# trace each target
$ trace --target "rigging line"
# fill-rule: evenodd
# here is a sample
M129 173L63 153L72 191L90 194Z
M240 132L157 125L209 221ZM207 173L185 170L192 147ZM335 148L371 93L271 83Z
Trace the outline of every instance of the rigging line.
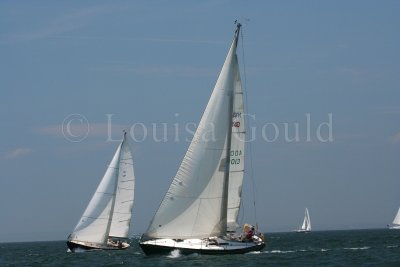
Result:
M257 220L256 199L256 192L254 178L254 173L252 156L253 154L252 148L252 144L253 143L249 142L248 147L249 147L250 167L250 177L252 185L253 196L254 216L256 223L257 224L258 224ZM244 51L243 29L240 33L241 38L242 56L243 75L244 81L244 88L245 104L246 102L245 108L246 108L245 112L246 114L248 110L247 89L247 84L246 69ZM246 127L250 127L249 126L246 122Z

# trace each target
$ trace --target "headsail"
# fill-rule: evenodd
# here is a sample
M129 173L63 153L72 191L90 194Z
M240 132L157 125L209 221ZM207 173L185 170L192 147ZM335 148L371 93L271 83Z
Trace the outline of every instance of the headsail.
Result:
M229 158L233 101L236 55L239 26L211 96L192 141L178 171L167 192L147 231L144 235L143 239L158 238L201 238L224 235L226 231L228 198Z

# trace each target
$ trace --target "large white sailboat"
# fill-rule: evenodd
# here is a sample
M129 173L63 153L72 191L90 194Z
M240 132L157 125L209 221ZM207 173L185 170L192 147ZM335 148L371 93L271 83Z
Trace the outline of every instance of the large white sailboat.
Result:
M116 249L124 249L130 246L127 241L131 221L134 196L135 179L133 165L133 159L126 136L126 132L124 132L124 136L107 170L91 200L75 228L68 238L67 245L72 252L78 249L90 250L91 249L103 249L107 250Z
M311 232L311 224L310 217L309 213L308 208L305 208L305 214L304 218L303 223L297 231L299 233L304 233Z
M389 225L389 229L400 229L400 208L399 208L397 213L392 223L392 225Z
M244 119L244 107L243 94L236 52L241 24L237 24L234 38L211 96L188 150L170 186L148 228L141 238L140 245L146 254L169 252L176 249L183 253L221 254L242 253L262 250L265 245L262 235L254 234L254 229L247 232L247 236L237 237L232 234L239 226L237 221L240 206L244 169L245 128Z

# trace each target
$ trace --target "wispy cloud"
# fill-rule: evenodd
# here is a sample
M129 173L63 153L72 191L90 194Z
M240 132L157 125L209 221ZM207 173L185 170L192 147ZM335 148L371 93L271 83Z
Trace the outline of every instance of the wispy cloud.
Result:
M50 135L58 137L64 137L70 135L75 137L87 135L94 136L107 136L110 134L118 133L122 133L123 129L129 130L129 125L116 124L98 123L90 123L88 124L70 124L69 127L71 128L65 128L68 126L61 124L51 125L43 127L37 128L35 130L36 133L47 135Z
M32 149L28 148L17 148L13 150L6 153L5 156L6 159L13 159L23 157L28 155L32 153Z
M51 21L49 21L41 28L34 30L30 32L20 33L16 33L8 36L4 36L0 41L9 43L16 42L28 41L47 38L59 34L69 32L82 27L88 23L92 18L104 12L108 9L104 6L95 6L76 11L56 18Z
M139 39L133 39L147 42L158 43L183 43L200 44L204 44L219 45L227 43L221 40L220 41L214 40L210 40L202 39L204 40L198 39L187 39L169 38L143 38Z
M95 71L120 72L126 73L130 73L136 75L162 75L184 77L195 77L214 76L218 69L212 68L207 68L187 66L164 66L160 65L148 66L130 66L127 64L117 64L111 63L111 64L100 66L93 66L91 69Z
M166 75L189 76L206 76L215 74L215 70L210 68L201 68L185 66L144 66L146 67L141 67L127 68L126 71L134 73L140 75L153 75L157 74Z

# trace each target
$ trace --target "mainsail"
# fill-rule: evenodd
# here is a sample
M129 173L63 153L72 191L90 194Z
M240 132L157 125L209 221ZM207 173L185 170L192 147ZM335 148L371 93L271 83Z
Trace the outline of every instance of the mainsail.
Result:
M233 205L228 199L230 158L230 151L232 135L231 131L232 127L233 102L237 73L237 65L236 52L239 29L238 28L231 46L209 101L187 152L172 182L143 239L160 238L204 238L212 236L221 236L226 233L227 227L228 206ZM230 218L236 217L229 215Z
M133 202L133 189L134 185L133 162L132 156L126 139L124 135L124 139L118 147L116 152L93 196L73 232L68 239L71 241L79 241L98 244L107 244L107 240L111 233L115 236L122 237L126 237L129 227Z
M128 146L126 140L121 146L119 163L118 172L118 182L116 190L115 202L110 229L109 236L122 238L126 238L128 237L132 214L134 196L135 178L133 168L133 157L131 151Z
M241 201L242 186L243 182L244 172L245 144L245 117L244 110L243 93L237 57L235 55L234 66L234 93L232 123L232 134L230 152L230 162L229 187L228 200L227 223L227 231L234 232L239 226L238 221L238 217Z

